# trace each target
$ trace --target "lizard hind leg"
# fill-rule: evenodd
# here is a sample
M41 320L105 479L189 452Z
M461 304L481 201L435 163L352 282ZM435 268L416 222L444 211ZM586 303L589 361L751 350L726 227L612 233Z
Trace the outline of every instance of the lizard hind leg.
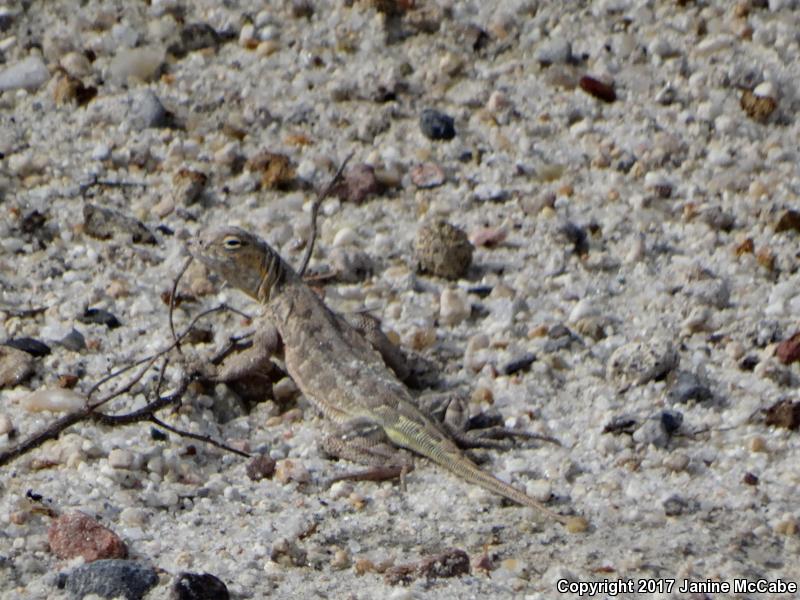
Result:
M332 478L331 483L341 480L362 480L379 481L400 478L402 482L406 474L414 469L413 458L409 453L394 446L380 427L370 423L350 424L347 430L323 437L320 444L322 451L330 457L351 461L369 467L365 470L347 473Z

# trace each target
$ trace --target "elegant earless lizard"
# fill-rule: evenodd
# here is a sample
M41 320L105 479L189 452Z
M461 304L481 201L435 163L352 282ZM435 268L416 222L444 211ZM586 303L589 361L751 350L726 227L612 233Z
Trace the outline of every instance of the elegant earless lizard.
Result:
M443 427L416 407L409 391L387 367L382 356L364 336L339 315L330 310L273 248L257 237L239 228L224 227L208 231L188 244L191 254L220 276L264 305L266 314L258 332L259 342L277 349L282 340L286 369L301 391L328 418L354 435L361 448L379 457L390 456L391 443L426 457L460 477L522 505L533 507L574 530L585 529L585 521L579 517L566 517L551 510L533 498L477 467L459 448Z

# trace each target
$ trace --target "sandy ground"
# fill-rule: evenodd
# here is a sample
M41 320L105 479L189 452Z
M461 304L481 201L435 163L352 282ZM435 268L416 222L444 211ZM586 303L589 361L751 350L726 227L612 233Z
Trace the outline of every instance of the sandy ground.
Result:
M800 12L792 0L535 2L264 2L74 2L63 1L0 4L0 340L35 338L52 351L32 360L33 375L0 388L0 449L9 447L56 419L105 375L170 343L167 307L162 300L186 256L184 242L210 225L237 224L263 235L295 266L302 256L313 196L351 151L353 165L370 165L380 188L358 203L355 190L324 202L312 267L348 276L320 286L336 311L371 310L409 353L436 365L442 387L466 394L472 414L494 410L511 427L555 437L562 445L538 443L485 453L484 467L564 513L583 514L592 527L576 535L454 478L421 459L404 483L328 483L329 477L357 468L325 457L316 446L325 425L287 380L248 411L225 385L189 390L179 410L160 413L169 424L275 458L281 471L272 479L250 481L244 459L188 438L152 436L148 423L112 428L84 423L0 469L0 598L61 598L57 578L83 559L58 559L48 547L49 520L25 495L30 490L56 511L83 510L120 535L134 559L158 568L161 582L146 597L167 598L175 575L184 571L214 573L236 598L555 598L566 583L618 582L619 597L702 598L711 587L680 593L684 580L731 585L713 598L797 598L798 593L733 592L735 581L800 583L800 445L796 419L769 417L763 411L779 401L793 402L800 377L785 340L795 333L800 312L800 276L797 272L798 110ZM461 227L477 245L469 271L456 281L416 272L412 247L419 225L435 217ZM176 326L222 301L256 317L260 307L194 265L182 281ZM201 322L206 331L170 362L162 389L173 389L189 361L205 361L232 336L253 330L249 319L216 313ZM452 547L464 550L472 563L471 574L391 585L378 570L423 559ZM108 409L123 413L142 406L155 390L159 369L153 366L132 390L113 401ZM433 141L422 132L419 115L429 107L454 118L455 137ZM143 223L150 235L119 219L99 233L86 216L86 206L109 208ZM87 308L109 311L120 321L116 328L85 319ZM531 352L537 359L527 368L507 375L505 366ZM289 157L290 168L271 170L266 151ZM27 395L72 384L74 394ZM606 586L582 597L610 598L615 590ZM205 187L191 188L197 172L205 175ZM49 401L58 411L35 412Z

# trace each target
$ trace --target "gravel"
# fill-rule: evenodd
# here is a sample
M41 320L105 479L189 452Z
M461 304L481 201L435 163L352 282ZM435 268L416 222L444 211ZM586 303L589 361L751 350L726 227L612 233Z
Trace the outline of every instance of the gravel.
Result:
M588 532L572 533L419 461L404 482L328 482L360 467L327 459L318 447L324 424L295 392L247 406L226 385L193 387L177 408L159 414L170 425L276 461L276 473L248 478L246 458L143 422L115 428L84 422L0 469L0 598L63 599L88 590L93 564L58 560L46 542L52 513L89 513L124 542L151 598L166 598L180 573L209 573L223 583L232 598L297 597L555 598L558 582L624 579L800 580L800 517L797 469L800 460L795 398L800 368L788 348L800 315L797 221L800 53L796 1L635 2L627 0L563 3L516 0L413 3L302 1L257 6L241 1L119 3L32 0L0 7L0 343L27 338L46 342L52 352L37 357L4 351L0 397L0 451L85 404L94 383L171 343L168 301L174 278L186 259L185 242L205 227L226 223L257 231L296 266L304 254L312 200L350 152L361 176L321 205L317 244L308 272L342 274L313 281L331 306L342 312L369 309L417 363L437 373L419 380L469 398L468 417L490 410L508 426L558 441L489 451L484 466L565 514L575 511L591 522ZM249 316L214 312L168 362L147 367L142 381L102 407L120 414L142 408L155 391L171 392L183 369L206 362L234 336L250 332L260 307L192 264L176 291L173 323L181 331L198 312L225 302ZM414 240L423 224L441 222L461 232L454 268L418 272ZM461 557L456 576L383 577L446 553ZM91 392L92 402L124 385L124 377Z

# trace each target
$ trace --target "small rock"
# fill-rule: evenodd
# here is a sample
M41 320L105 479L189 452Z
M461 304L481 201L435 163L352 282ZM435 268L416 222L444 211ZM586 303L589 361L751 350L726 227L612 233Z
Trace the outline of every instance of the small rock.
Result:
M377 178L374 169L369 165L362 163L348 168L344 174L341 182L334 186L332 193L344 201L348 201L359 204L365 200L371 195L380 193L382 187Z
M127 84L130 79L146 82L154 80L159 74L164 57L164 53L162 49L146 46L135 48L120 48L109 64L109 70L110 78L118 84Z
M543 42L537 49L534 56L537 62L542 66L549 66L553 64L560 63L564 64L569 62L572 58L572 47L570 41L563 37L557 37Z
M188 206L196 202L202 193L206 186L208 179L207 174L187 168L182 168L175 173L172 180L173 184L173 198L175 202L183 205Z
M590 76L586 75L580 78L579 84L580 88L587 93L605 102L610 103L614 102L616 99L616 94L613 86Z
M110 451L108 457L108 462L110 466L116 469L131 469L134 463L135 457L132 451L117 448Z
M80 352L86 348L86 344L84 336L77 330L73 328L63 339L58 342L63 347L76 352Z
M109 239L115 235L128 236L135 243L154 244L158 243L155 237L140 221L115 211L88 203L83 208L84 224L84 232L91 237L103 240Z
M432 140L450 140L454 138L456 134L454 126L454 119L446 114L434 109L426 109L422 111L420 118L420 128L423 134L428 138Z
M103 309L88 308L82 315L78 317L78 321L87 324L96 324L105 325L110 329L114 329L121 326L121 324L113 314Z
M471 312L471 307L466 294L463 290L447 288L441 291L440 300L440 321L447 325L456 325L468 317Z
M180 45L176 48L171 47L170 50L176 57L180 58L188 53L206 48L212 48L216 50L222 41L221 37L213 27L206 23L192 23L184 26L180 33ZM175 50L179 51L176 54Z
M286 484L292 481L299 483L308 483L311 479L310 474L304 465L300 461L288 459L284 459L277 462L275 470L275 479L281 483Z
M505 375L512 375L519 372L528 370L536 359L536 355L532 353L526 353L520 357L513 360L502 367L501 372Z
M59 61L60 66L70 75L75 78L79 78L88 77L92 72L92 68L91 63L85 55L80 52L71 51L64 55Z
M40 412L44 411L61 412L73 412L83 409L86 405L86 398L82 395L68 389L60 388L62 389L43 389L37 390L26 396L20 402L22 408L28 412Z
M131 92L129 99L130 110L126 113L126 120L130 126L135 131L142 131L148 128L158 128L167 126L169 122L168 113L155 93L149 89L143 89Z
M472 260L473 247L464 231L442 220L438 220L422 225L418 231L415 239L414 250L417 268L421 272L429 272L437 276L452 279L457 279L463 276L469 268Z
M0 436L9 434L14 431L13 423L9 416L3 413L0 413Z
M51 351L50 347L46 344L38 340L27 337L15 338L6 341L4 345L27 353L34 357L43 357L49 355Z
M683 422L683 414L677 411L666 410L661 412L660 419L661 425L666 433L669 435L673 435L681 426Z
M749 90L744 90L740 100L741 109L753 120L760 123L765 123L776 109L778 103L776 98L767 96L760 96Z
M35 362L29 353L7 346L0 345L0 389L4 387L12 387L23 382L33 374Z
M153 568L137 562L117 559L108 559L97 561L81 566L66 574L59 577L58 588L65 588L76 598L81 598L90 594L95 594L103 598L110 598L123 597L127 600L142 600L146 593L158 583L158 575Z
M775 226L775 231L781 233L779 232L791 231L800 232L800 211L790 209L784 211L781 215Z
M751 486L757 486L759 483L759 478L754 474L750 472L746 472L743 478L743 484Z
M245 165L248 170L252 172L261 174L261 184L264 189L273 189L284 190L290 187L294 183L296 176L296 170L289 157L283 154L266 151L262 151L249 159Z
M780 400L763 411L765 414L765 423L768 425L794 430L800 429L800 401L794 402L787 400Z
M639 424L635 419L626 415L619 415L612 418L603 428L602 433L609 433L613 435L629 434L633 434Z
M690 503L679 495L675 494L664 500L662 504L666 516L679 516L690 511Z
M48 531L48 541L52 552L61 559L70 559L80 556L87 562L92 562L100 559L127 558L127 549L124 543L114 532L100 524L93 518L81 512L76 511L60 515L51 525Z
M246 467L246 472L249 479L255 481L271 478L275 472L276 465L276 461L266 454L261 454L252 458L248 463Z
M171 600L228 600L230 597L228 590L224 582L214 575L206 573L193 573L183 572L178 575L171 589Z
M494 247L502 243L507 237L507 230L503 227L482 227L469 233L469 240L475 247L479 247L483 246L488 247Z
M32 54L31 56L13 64L0 71L0 92L21 89L25 89L29 91L34 91L50 79L50 74L41 57Z
M445 180L445 174L443 170L438 164L429 162L418 164L413 166L409 172L412 183L417 187L423 189L427 189L437 187L443 184Z
M373 271L373 262L367 253L362 250L354 248L332 248L329 254L329 258L335 274L336 280L346 283L356 283L362 281L371 275Z
M778 344L775 351L776 355L782 364L790 364L799 360L800 360L800 332L796 332L791 336Z
M85 86L82 81L78 78L61 71L57 76L53 94L55 103L60 106L68 102L75 101L78 106L83 106L95 98L98 92L97 88L93 86Z
M408 585L413 581L423 577L427 579L456 577L470 574L470 562L467 553L457 548L450 548L439 554L426 558L419 562L391 567L384 573L384 582L390 585Z
M677 404L686 403L692 400L699 402L703 402L712 399L713 395L710 389L700 381L699 377L693 373L686 371L679 371L675 377L675 380L668 393L668 397L671 402Z
M622 345L614 351L609 359L607 367L607 377L620 379L624 385L630 384L641 385L653 380L661 379L677 366L679 362L679 356L669 339L653 339L648 342L634 342Z
M307 552L301 548L295 543L285 538L280 538L273 546L270 553L270 560L285 567L289 567L293 566L298 567L305 566L307 559Z

